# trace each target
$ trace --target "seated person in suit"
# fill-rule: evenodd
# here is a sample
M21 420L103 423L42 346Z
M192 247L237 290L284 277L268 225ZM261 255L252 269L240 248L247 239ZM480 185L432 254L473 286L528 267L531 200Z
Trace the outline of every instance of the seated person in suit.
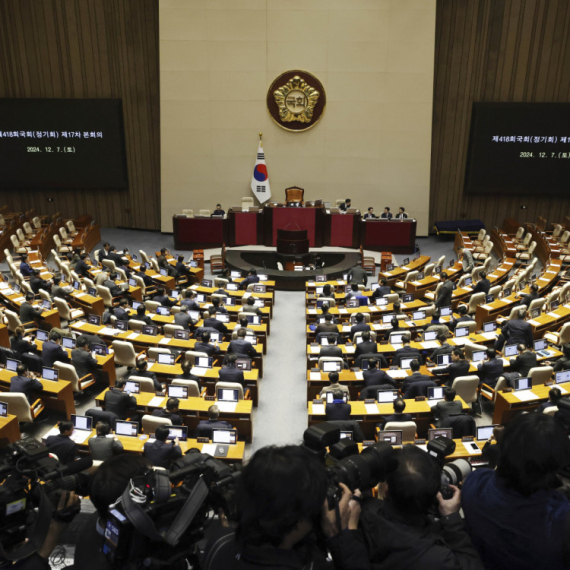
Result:
M343 392L341 389L333 390L333 402L325 405L326 417L326 421L343 420L350 420L351 407L350 403L344 403L343 396Z
M528 308L533 300L540 298L538 286L535 282L530 285L530 293L526 294L521 292L517 293L517 297L522 297L520 304L525 306Z
M433 313L431 321L425 328L426 331L436 331L441 334L445 334L445 335L449 334L449 330L446 324L440 321L440 317L441 317L439 309L436 308Z
M251 268L248 273L247 277L240 283L240 289L245 290L246 290L249 284L252 284L259 283L260 280L258 276L257 277L257 272L255 268Z
M96 436L90 438L88 442L90 454L93 460L105 461L122 452L123 452L123 445L116 436L108 437L110 433L110 427L108 423L99 421L96 425Z
M381 218L384 219L392 219L393 216L391 212L389 207L385 207L383 213L381 214Z
M118 306L114 308L113 313L115 317L119 320L123 321L127 321L130 319L129 304L128 299L122 298L119 302Z
M26 293L25 300L20 306L19 315L21 321L24 325L33 326L35 325L36 319L40 318L43 312L41 308L33 306L32 304L35 300L34 293L28 292L30 293Z
M141 263L139 270L137 273L137 277L138 276L143 280L145 287L151 287L155 284L154 283L153 279L146 273L147 270L145 265Z
M134 318L132 319L143 322L147 325L153 325L153 323L152 319L150 315L146 315L146 307L144 303L142 303L137 307L136 311L136 315L132 317Z
M415 359L410 362L410 367L412 374L407 377L404 381L402 387L402 393L405 393L413 383L418 382L425 382L431 380L430 376L424 375L420 373L420 364L418 360Z
M362 354L378 353L377 343L371 339L371 335L370 331L366 331L361 334L362 342L356 344L356 348L354 354L355 359Z
M186 330L193 330L198 321L194 319L188 314L188 310L189 310L187 305L181 305L180 311L174 314L174 324L181 326Z
M139 357L136 361L136 368L133 369L128 373L127 378L129 378L132 376L137 376L151 379L154 385L155 391L160 392L165 388L158 380L156 374L148 370L148 363L144 357Z
M364 315L361 313L357 313L355 316L355 324L351 328L349 337L353 340L355 332L364 331L370 331L371 329L370 325L364 322Z
M328 303L323 303L321 307L321 318L325 318L327 314L330 314L330 307ZM339 320L333 317L333 321L331 321L335 324L339 324Z
M236 332L239 328L243 328L246 332L246 335L255 336L256 336L256 332L255 329L249 327L249 322L246 316L239 316L239 320L238 321L239 325L235 327Z
M527 346L533 346L533 333L531 324L524 320L526 309L521 309L516 311L512 318L505 323L502 327L501 332L498 336L495 342L495 349L501 352L505 343L512 344L524 344Z
M114 245L110 245L108 253L108 259L114 262L115 266L125 271L126 275L130 278L130 271L128 267L129 263L129 259L124 255L119 253ZM124 248L124 253L128 252L128 248Z
M72 421L68 420L64 420L59 422L58 426L59 430L59 434L50 436L46 439L45 444L50 453L54 453L62 464L67 465L71 463L75 460L78 451L76 443L70 438L74 430L74 425Z
M56 361L68 363L70 359L68 354L61 346L61 336L56 330L51 330L48 337L48 341L43 343L42 352L42 364L47 367L52 367Z
M80 379L90 374L96 377L97 371L97 361L91 354L88 340L85 338L79 338L76 343L76 348L71 350L71 361L76 370L77 374Z
M174 299L169 298L166 294L166 289L162 286L158 286L156 295L155 295L152 300L159 303L164 306L169 307L174 307L178 302Z
M393 403L393 407L394 413L388 416L384 416L384 422L377 424L380 429L384 429L384 426L389 422L402 422L413 421L413 416L410 414L404 413L406 406L405 401L401 398L397 398Z
M11 350L16 353L17 358L20 358L22 354L30 352L36 354L38 349L36 345L30 342L24 338L26 334L25 328L23 326L19 326L15 328L15 333L10 342Z
M167 257L171 254L167 248L162 248L160 251L160 255L156 258L158 265L160 269L166 269L169 276L174 277L174 278L178 277L178 271L168 262Z
M488 348L486 351L486 357L485 361L478 364L478 368L480 379L480 384L483 383L493 388L496 386L498 378L503 374L503 362L501 358L496 358L497 352L492 348Z
M250 296L247 300L246 304L242 306L241 311L250 313L254 313L259 316L261 317L263 314L261 308L255 306L256 299L254 297Z
M361 296L359 288L357 283L352 283L350 286L351 290L345 295L345 301L346 301L353 298L357 298Z
M109 388L104 397L105 410L114 413L122 420L126 420L127 418L132 416L137 404L136 398L124 391L126 381L123 379L118 379L114 387Z
M336 334L331 333L326 336L327 341L328 345L321 345L319 357L336 357L345 359L341 348L337 346L337 342L338 338Z
M396 387L396 381L383 370L378 367L378 357L383 357L383 355L379 354L368 360L368 370L363 371L363 375L364 383L366 387L374 385L390 384ZM385 358L383 363L381 361L381 365L385 363Z
M396 219L407 219L408 217L408 216L405 212L405 208L401 207L400 206L398 214L396 215Z
M570 343L563 344L561 349L563 354L564 355L555 362L551 364L548 360L544 363L547 365L552 365L555 372L560 371L566 370L570 369Z
M29 283L32 290L36 295L39 294L39 290L42 289L48 292L51 292L52 283L51 279L47 280L42 279L40 275L42 273L37 269L33 269L31 278Z
M437 341L439 341L441 346L433 350L431 354L430 359L432 362L436 362L436 356L446 354L451 354L453 350L454 346L449 344L448 343L448 338L446 334L439 333L436 338Z
M215 307L210 307L207 312L208 316L207 318L204 318L203 327L207 328L211 328L215 329L224 334L227 334L228 330L225 324L215 318L216 312Z
M237 333L237 339L230 341L227 352L228 352L228 355L232 353L237 355L243 357L254 359L257 354L256 350L251 343L246 340L246 332L244 329L240 328Z
M323 287L322 293L319 294L319 298L330 298L334 297L334 293L330 284L326 283Z
M346 198L344 203L342 203L339 205L339 209L344 212L351 208L351 200L350 198Z
M515 372L520 374L520 377L526 377L530 369L538 366L537 356L532 347L520 344L517 347L518 354L516 358L510 358L510 368L511 372ZM555 372L557 370L555 366L554 368Z
M75 265L74 269L77 274L82 278L89 277L89 273L90 267L86 262L88 257L87 253L80 253L79 259Z
M180 303L182 305L188 306L188 310L195 311L200 311L200 305L195 299L196 293L191 289L185 289L183 293L183 298Z
M120 286L115 283L118 277L117 273L114 272L109 274L109 278L104 281L103 285L108 288L112 297L118 297L122 295L124 291Z
M440 422L451 415L460 414L463 410L461 401L455 400L456 396L456 392L453 388L447 387L443 389L444 401L438 401L433 409L435 417L437 418L436 425L440 427Z
M211 217L216 216L223 216L225 215L225 211L222 208L221 204L217 204L215 209L212 214Z
M451 321L449 321L447 325L449 329L454 331L457 326L461 326L462 322L472 321L473 319L468 313L468 306L463 304L462 304L457 307L457 312L459 316L457 319L453 317Z
M391 289L388 284L388 280L384 277L380 280L380 285L376 288L372 294L372 298L376 299L377 298L382 298L387 295L391 294Z
M344 393L350 398L350 394L348 386L343 385L339 383L339 372L330 372L328 375L329 385L323 387L319 395L320 398L322 399L327 392L333 392L339 390Z
M359 260L354 267L350 270L349 279L350 284L362 284L366 286L368 280L368 276L366 270L362 266L361 260Z
M557 407L559 402L562 397L562 393L560 389L556 387L554 387L549 390L548 397L549 395L548 401L542 403L536 408L536 412L541 413L546 409L550 407Z
M201 378L197 376L190 373L193 366L192 361L185 359L181 362L182 374L174 377L176 379L192 380L200 382Z
M486 296L490 290L491 284L489 280L485 271L481 271L479 275L480 279L475 286L472 291L473 294L481 292L485 293Z
M364 219L378 219L378 217L374 214L373 207L368 207L367 212L364 216Z
M454 286L452 282L448 280L448 276L446 272L442 271L440 274L440 279L442 284L438 291L437 296L435 300L435 307L438 308L444 307L451 306L452 302L452 297Z
M195 433L195 438L202 437L207 437L212 440L212 429L232 429L232 425L225 421L219 420L220 409L215 403L214 405L210 406L208 410L208 420L203 420L198 423Z
M12 377L10 381L10 392L15 393L23 393L30 404L34 402L38 395L43 389L41 382L35 378L31 377L28 368L25 364L20 363L17 367L16 372L17 375Z
M221 304L220 298L216 297L212 297L211 302L212 305L216 312L217 313L228 314L228 310Z
M464 351L459 347L455 347L451 354L452 363L447 366L442 368L436 368L431 371L434 376L447 375L448 377L446 383L448 386L452 386L453 382L457 377L469 375L470 362L465 359Z
M182 452L180 447L178 437L168 442L167 440L169 433L169 427L165 425L161 425L156 428L154 441L150 440L145 443L143 454L154 466L169 469L172 462L176 460L182 456Z
M395 316L391 319L390 324L391 328L386 330L384 334L384 340L390 341L390 333L395 332L402 331L403 333L404 329L400 326L400 321L397 316Z
M26 253L22 253L20 259L20 264L19 269L23 277L31 277L33 271L31 266L28 262L28 256Z
M326 313L324 317L325 321L326 322L318 324L315 330L315 336L316 336L322 333L338 333L338 326L333 323L333 317L330 313Z
M56 275L52 278L53 282L53 286L51 291L51 295L53 299L58 298L66 300L69 296L72 291L73 293L73 288L69 285L61 287L61 276Z
M213 356L220 353L220 350L218 342L214 340L214 344L210 344L210 332L206 331L201 334L200 340L195 343L194 351L199 352L204 352L209 356Z
M191 273L190 271L184 262L184 256L182 255L178 255L177 260L177 262L175 266L175 270L177 271L179 275L182 275L187 277L191 277Z
M392 364L396 366L400 366L401 358L413 358L417 359L420 365L424 363L421 355L418 349L410 346L411 341L411 337L409 333L405 333L407 334L402 335L402 348L397 349L392 360Z
M103 260L108 258L109 248L110 250L110 245L108 242L104 242L102 248L98 250L96 258L98 258L98 259L101 264L102 260Z
M238 354L229 354L225 360L225 366L219 370L219 377L220 381L229 382L233 382L241 384L245 391L245 381L244 374L243 370L236 368L236 361L238 358Z
M178 398L168 398L166 404L166 408L159 408L155 409L152 413L153 416L165 419L169 419L173 425L181 426L184 425L182 417L179 413L179 406L180 402Z

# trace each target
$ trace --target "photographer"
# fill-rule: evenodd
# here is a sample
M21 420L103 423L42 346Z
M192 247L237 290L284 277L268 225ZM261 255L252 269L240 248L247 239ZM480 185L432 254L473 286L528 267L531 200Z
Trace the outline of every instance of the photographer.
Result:
M223 536L213 537L207 546L203 566L204 570L232 569L251 570L264 568L287 569L311 568L315 570L330 568L358 570L370 567L357 525L360 508L349 489L341 483L342 497L338 505L341 529L337 524L337 512L328 509L325 500L328 484L325 468L316 456L302 447L294 446L275 447L271 446L258 450L244 469L236 495L238 500L238 525L235 532L224 529ZM321 531L326 540L325 544L332 554L334 566L327 562L325 550L316 538Z
M445 501L439 491L441 483L441 466L432 456L412 445L406 445L400 450L395 450L398 466L396 470L388 474L386 483L380 486L380 494L385 499L380 501L370 498L363 503L360 525L365 537L372 565L387 569L402 570L419 568L443 570L457 568L472 570L484 569L465 529L459 511L461 506L459 488L450 485L454 496ZM435 503L438 508L440 518L436 521L429 513Z

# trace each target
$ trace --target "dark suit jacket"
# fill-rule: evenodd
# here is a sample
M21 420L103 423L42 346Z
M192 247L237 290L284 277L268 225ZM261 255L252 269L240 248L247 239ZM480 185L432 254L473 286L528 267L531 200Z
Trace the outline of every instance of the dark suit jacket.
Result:
M482 279L477 283L473 289L472 294L476 293L483 292L486 294L488 294L491 284L489 280L487 279Z
M217 420L203 420L199 422L196 428L195 437L208 437L210 440L212 437L212 429L232 429L231 424L225 421Z
M373 292L372 297L375 298L380 298L385 296L386 295L391 294L391 289L390 287L386 285L387 286L380 286Z
M38 294L40 288L45 290L48 291L52 287L46 283L48 282L46 281L41 278L36 276L32 276L30 279L30 286L32 290L35 294Z
M400 366L401 358L414 358L418 359L419 363L423 365L423 359L418 349L406 345L399 349L398 348L394 354L392 363L396 366Z
M76 370L79 378L89 374L93 374L97 369L97 360L92 356L90 352L86 352L84 349L73 349L71 353L72 363Z
M169 419L172 423L172 425L180 426L184 425L181 415L174 413L169 413L166 409L162 408L156 408L152 413L153 416L165 419Z
M363 400L371 398L376 399L378 390L385 391L393 391L395 388L395 386L391 384L377 384L368 386L362 389L359 396L359 400Z
M245 388L245 380L243 371L236 368L232 368L226 367L219 370L219 377L220 381L227 382L233 382L241 384Z
M53 367L54 362L59 361L66 363L70 362L69 361L69 357L66 351L59 345L53 341L47 341L43 344L42 351L42 362L44 366L49 367Z
M420 372L415 372L406 378L403 383L402 388L402 392L405 393L413 383L418 382L422 382L431 381L431 378L429 376L418 373Z
M362 284L366 285L368 278L366 270L360 266L355 266L350 270L349 280L351 283L355 283Z
M529 352L525 351L514 359L510 359L510 365L511 371L520 373L522 377L526 377L530 369L538 365L537 356L535 352Z
M145 287L152 287L154 283L153 279L148 275L145 273L139 271L138 273L137 271L137 276L141 277L145 285Z
M128 373L127 378L129 378L132 376L137 376L150 379L153 381L154 387L156 391L162 391L162 385L158 380L156 374L148 370L140 371L134 368Z
M355 333L358 332L362 331L362 332L371 330L371 328L369 324L365 322L361 322L363 323L358 323L352 326L350 330L350 338L352 339Z
M337 346L331 346L322 346L320 350L319 357L338 357L343 358L343 353L341 348Z
M399 413L395 413L385 417L381 429L384 429L386 424L389 422L402 422L413 421L413 415L406 413L397 414Z
M113 313L114 311L114 315L118 320L127 321L131 318L130 313L125 310L121 307L115 307Z
M144 445L144 455L154 466L161 467L168 469L173 461L174 461L183 455L179 445L174 446L172 442L164 442L157 440L152 441L147 441Z
M179 304L188 306L189 310L194 311L200 311L200 306L198 302L193 299L183 299Z
M113 280L109 279L108 279L104 281L103 285L109 289L110 293L113 297L117 297L122 295L123 291L121 289Z
M363 360L375 358L378 362L378 368L387 368L388 364L386 359L382 353L369 353L367 354L363 354L358 356L355 360L354 366L358 368L361 368Z
M529 293L531 294L527 294L522 298L521 303L521 305L525 305L529 307L532 301L537 299L541 296L537 293Z
M171 307L177 304L177 301L175 300L170 299L167 295L155 295L152 300L159 303L164 306L169 307Z
M84 277L89 277L89 271L90 267L89 266L85 261L80 259L76 264L75 267L75 271L79 276Z
M37 346L29 342L22 337L18 336L18 337L14 336L11 340L11 348L16 354L19 358L24 352L37 352Z
M350 420L351 406L349 403L332 403L330 404L326 404L325 408L326 412L326 421L343 420Z
M448 374L447 384L451 386L454 379L461 376L465 376L469 374L470 363L465 360L461 360L457 362L453 362L436 374Z
M67 465L74 461L77 454L77 445L73 440L66 436L60 434L47 437L45 444L49 451L57 455L60 462Z
M463 411L461 401L456 400L449 402L444 400L437 402L433 409L435 415L441 420L451 415L459 414Z
M377 343L371 340L371 341L362 342L356 345L355 353L354 354L355 358L363 354L377 353L378 351L377 347Z
M437 384L431 380L426 381L420 381L414 382L408 385L407 389L403 394L404 399L411 399L417 396L428 396L428 389L431 387L437 387Z
M34 322L35 318L40 317L42 313L42 309L38 307L34 307L32 304L25 300L20 307L19 315L20 319L23 324L30 322Z
M450 354L453 352L454 346L453 346L446 343L445 344L435 349L434 350L431 355L430 358L434 363L436 359L436 356L446 354Z
M15 376L11 378L10 385L10 392L19 393L23 393L27 399L31 404L34 400L34 395L42 391L43 387L40 381L34 378L19 376Z
M225 324L218 320L213 318L208 318L203 320L203 327L206 328L213 328L225 334L229 331L228 330Z
M463 315L457 319L453 319L453 320L447 323L447 325L450 330L454 330L457 326L461 326L462 321L463 322L472 321L475 319L471 316L467 315Z
M254 284L259 283L260 279L257 275L250 275L245 278L240 284L240 288L243 289L247 289L248 284Z
M220 348L214 345L207 343L199 342L195 343L194 351L199 352L204 352L210 356L214 356L220 352Z
M323 333L337 333L337 335L339 331L337 325L331 322L330 324L326 323L319 324L316 328L315 331L315 335L317 335Z
M131 411L135 409L137 404L135 397L124 392L117 388L110 388L105 394L104 400L105 406L105 410L116 414L120 419L124 420L129 416Z
M388 375L384 370L376 369L372 370L367 370L363 372L364 383L366 387L375 385L388 384L395 388L397 384L395 380Z
M496 385L498 377L503 374L503 363L501 359L498 358L494 358L490 360L482 363L478 368L481 382L493 387Z
M113 437L97 436L90 438L88 443L91 456L93 460L105 461L112 458L116 454L123 452L123 446L121 442Z
M501 331L508 344L515 344L522 343L528 346L532 346L533 342L532 326L527 322L521 319L511 319L503 326Z
M453 284L452 282L448 280L442 286L439 291L438 296L435 302L435 306L439 308L442 307L451 305L452 300Z
M231 341L229 345L227 350L228 354L233 353L241 356L245 356L253 359L257 354L252 344L239 338Z
M186 313L182 312L179 312L174 315L174 324L181 326L185 329L189 330L193 327L194 323L193 319Z

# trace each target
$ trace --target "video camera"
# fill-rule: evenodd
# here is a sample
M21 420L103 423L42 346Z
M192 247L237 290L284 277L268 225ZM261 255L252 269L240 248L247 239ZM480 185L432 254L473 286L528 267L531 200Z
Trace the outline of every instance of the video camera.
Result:
M92 466L92 460L88 458L78 460L66 466L50 456L48 448L36 439L28 438L14 443L6 448L0 468L0 558L6 561L20 560L34 554L43 543L49 529L54 511L62 491L74 491L80 494L88 494L88 476L81 476L80 472ZM66 514L70 520L79 510L79 503Z
M429 441L427 445L427 450L429 454L439 461L442 467L440 492L445 500L449 499L453 496L453 492L448 485L457 485L467 477L472 470L471 464L466 459L458 459L452 462L445 463L445 458L455 451L456 445L452 439L442 436Z
M327 498L329 509L333 508L338 502L343 494L338 483L344 483L352 490L359 489L363 491L370 489L386 479L391 472L396 469L397 464L392 447L387 442L378 442L366 447L359 454L358 443L348 439L340 439L340 427L331 422L324 422L305 429L302 446L319 455L325 464L329 483Z
M204 530L211 520L211 514L221 508L230 520L235 518L235 484L241 473L236 467L228 465L205 454L191 451L175 463L171 472L150 468L143 474L132 479L118 501L109 508L109 514L105 522L105 538L102 550L113 568L132 568L175 567L178 563L182 569L187 567L186 561L197 565L196 545L204 536Z

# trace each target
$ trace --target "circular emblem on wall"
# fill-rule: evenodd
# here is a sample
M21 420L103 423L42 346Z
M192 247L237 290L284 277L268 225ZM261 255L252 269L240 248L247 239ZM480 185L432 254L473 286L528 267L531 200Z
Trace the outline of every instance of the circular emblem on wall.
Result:
M301 132L312 128L320 119L324 112L326 104L326 97L324 86L315 76L308 72L300 70L293 70L281 74L272 82L267 94L267 107L272 118L280 127L293 132Z

